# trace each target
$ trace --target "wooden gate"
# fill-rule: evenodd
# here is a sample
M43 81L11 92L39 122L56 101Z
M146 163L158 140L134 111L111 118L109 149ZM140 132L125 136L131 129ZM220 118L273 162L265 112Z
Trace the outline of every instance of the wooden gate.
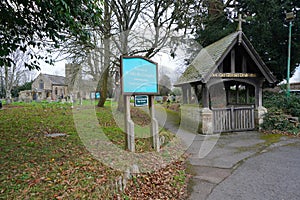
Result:
M254 106L248 107L235 107L233 106L229 108L216 108L212 109L213 113L213 118L214 132L217 133L223 132L242 131L252 130L255 128L254 117Z

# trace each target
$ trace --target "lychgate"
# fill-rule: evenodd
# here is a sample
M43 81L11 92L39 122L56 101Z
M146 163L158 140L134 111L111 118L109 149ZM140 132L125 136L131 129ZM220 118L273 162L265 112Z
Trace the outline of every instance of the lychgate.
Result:
M201 50L179 79L174 86L182 88L183 93L182 120L186 125L204 134L208 134L231 131L236 131L253 130L258 124L262 123L263 114L267 113L262 104L262 88L264 83L274 84L276 79L255 50L241 29L240 29ZM194 106L189 105L194 103Z

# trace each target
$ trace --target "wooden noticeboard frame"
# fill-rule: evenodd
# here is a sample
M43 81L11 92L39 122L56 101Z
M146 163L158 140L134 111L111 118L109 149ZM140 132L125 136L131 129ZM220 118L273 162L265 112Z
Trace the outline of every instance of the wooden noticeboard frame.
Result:
M121 56L120 62L121 64L121 90L123 95L156 95L159 93L158 82L158 64L146 58L139 56Z
M146 58L139 56L121 56L120 60L121 66L121 91L124 98L125 114L125 130L126 134L127 134L125 138L126 142L126 147L130 152L135 152L135 144L134 123L131 119L130 106L130 97L133 95L138 95L147 96L148 103L150 116L151 119L150 136L152 139L152 146L158 153L160 150L160 144L158 130L158 123L155 118L154 99L154 95L157 95L159 93L158 82L158 64Z

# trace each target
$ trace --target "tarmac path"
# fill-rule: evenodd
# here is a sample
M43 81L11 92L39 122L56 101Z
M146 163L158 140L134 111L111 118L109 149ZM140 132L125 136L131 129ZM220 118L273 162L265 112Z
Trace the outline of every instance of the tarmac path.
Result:
M186 152L190 155L188 159L192 167L195 174L191 181L192 191L189 200L250 200L254 199L263 200L296 200L300 199L300 138L273 135L267 136L255 131L241 132L207 136L195 133L182 129L177 122L178 118L174 115L163 116L161 112L161 108L156 110L158 122L163 122L162 126L176 134L188 148ZM162 115L164 119L160 119Z

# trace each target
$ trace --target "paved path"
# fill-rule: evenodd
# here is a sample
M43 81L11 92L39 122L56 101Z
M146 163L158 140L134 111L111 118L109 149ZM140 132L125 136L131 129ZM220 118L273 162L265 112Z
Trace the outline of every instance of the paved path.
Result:
M269 140L266 136L264 140L259 132L242 132L240 133L232 133L228 135L220 136L216 144L210 152L204 157L197 156L196 146L204 144L201 139L195 141L188 150L191 154L189 159L194 169L196 175L191 179L194 185L192 194L189 199L194 200L195 199L203 200L207 199L212 200L228 200L241 199L245 200L260 199L300 199L300 161L299 157L300 153L300 140L295 138L282 137L275 141ZM206 138L200 135L195 138Z
M188 147L189 159L195 174L191 181L191 185L193 185L192 192L189 198L191 200L237 200L268 199L283 200L300 199L300 138L265 136L255 131L248 132L232 133L220 136L221 135L206 136L192 133L186 130L181 129L174 121L174 116L168 116L163 126L178 135ZM162 116L158 111L158 118ZM165 121L160 119L159 121Z

